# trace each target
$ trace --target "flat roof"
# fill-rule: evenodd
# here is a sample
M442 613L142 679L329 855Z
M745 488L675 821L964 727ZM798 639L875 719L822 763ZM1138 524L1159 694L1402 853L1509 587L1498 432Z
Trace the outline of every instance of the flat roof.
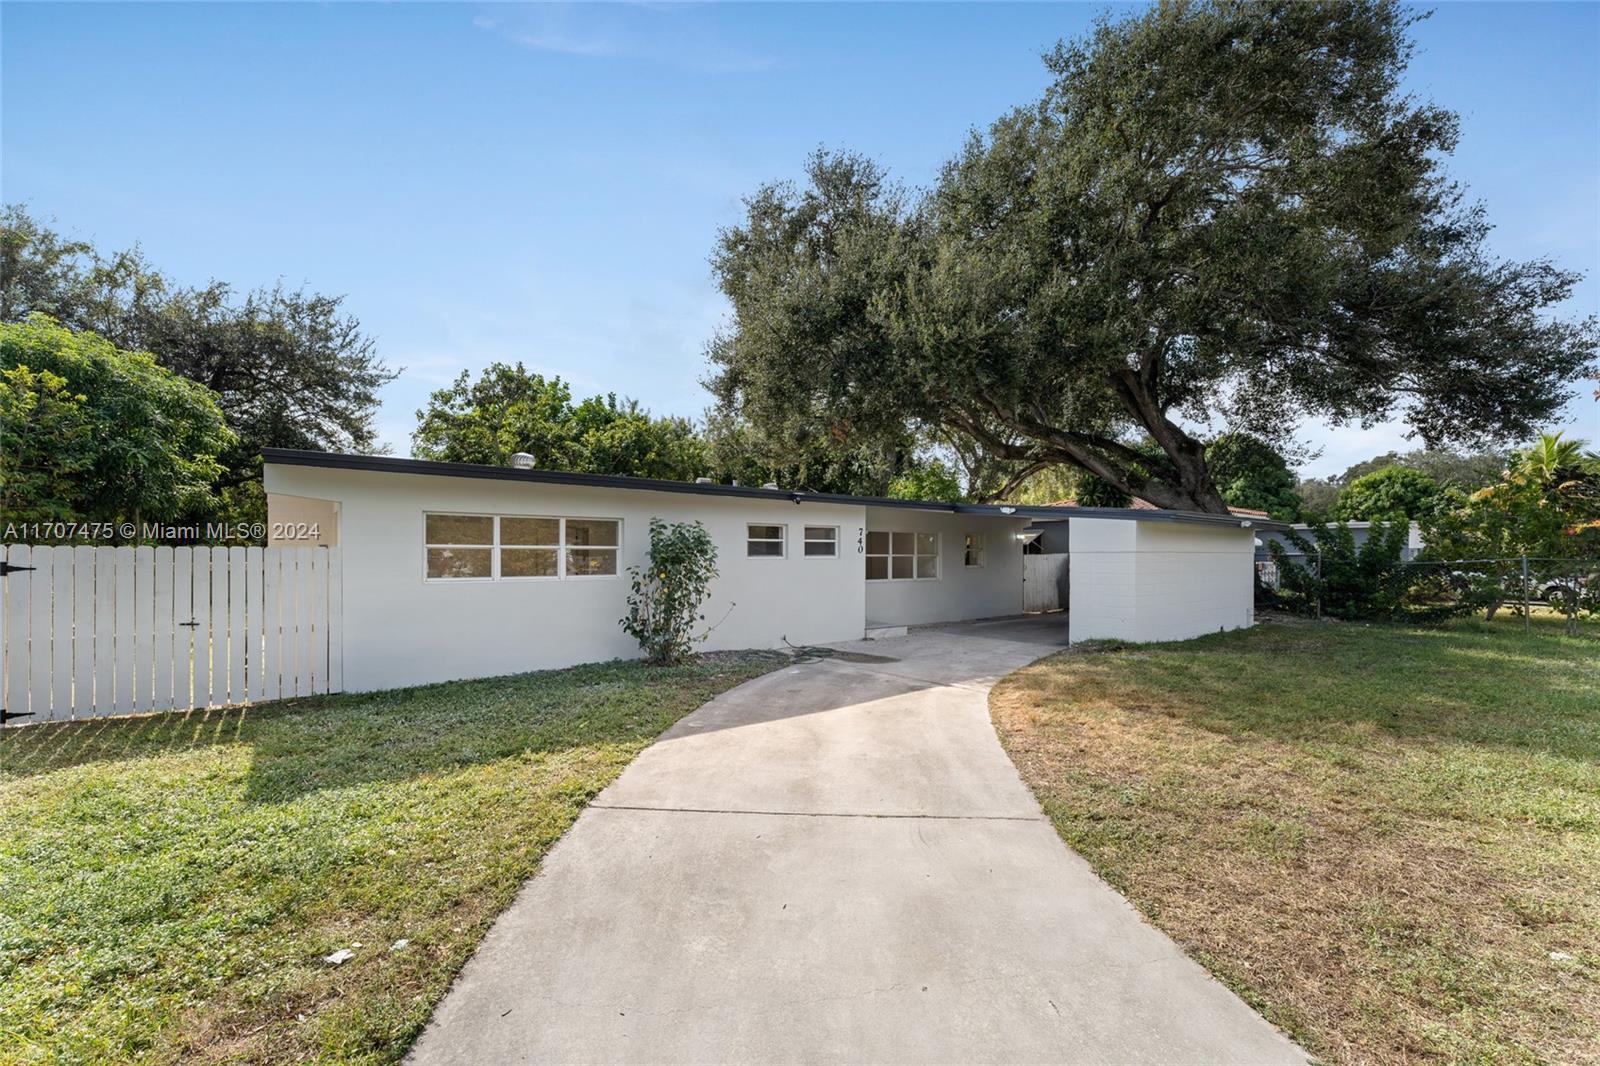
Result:
M296 449L263 448L263 464L431 476L454 477L728 497L765 499L786 498L795 503L847 504L999 517L1057 521L1072 518L1105 519L1213 525L1234 528L1288 528L1287 524L1261 519L1174 510L952 503L940 501L922 501L721 484L519 468L504 466L356 455Z

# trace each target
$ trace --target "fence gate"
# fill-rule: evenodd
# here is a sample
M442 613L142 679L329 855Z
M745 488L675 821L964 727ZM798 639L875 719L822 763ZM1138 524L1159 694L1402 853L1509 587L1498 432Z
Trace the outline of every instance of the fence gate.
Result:
M0 703L6 724L26 724L101 716L221 706L340 691L342 586L339 548L8 546L0 550Z
M1063 602L1062 590L1067 577L1070 555L1066 553L1048 554L1024 554L1024 611L1031 612L1059 610L1067 605Z

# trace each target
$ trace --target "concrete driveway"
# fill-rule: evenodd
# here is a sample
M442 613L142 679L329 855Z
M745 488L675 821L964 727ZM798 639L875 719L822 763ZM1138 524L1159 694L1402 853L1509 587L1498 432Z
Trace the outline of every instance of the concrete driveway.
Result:
M630 1062L861 1062L1304 1063L1306 1055L1185 956L1061 843L997 742L986 709L992 681L1065 643L1060 615L914 631L908 637L838 646L845 656L798 663L729 691L678 722L587 809L491 931L409 1055L411 1063Z

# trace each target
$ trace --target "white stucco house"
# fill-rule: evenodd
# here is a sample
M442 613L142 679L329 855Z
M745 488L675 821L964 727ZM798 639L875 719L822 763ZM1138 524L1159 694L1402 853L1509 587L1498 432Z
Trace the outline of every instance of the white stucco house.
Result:
M895 633L906 626L1017 615L1023 611L1023 544L1031 523L1070 523L1070 606L1063 619L1073 639L1171 640L1253 625L1254 521L1226 516L1116 509L949 504L392 458L267 449L263 457L270 526L299 533L273 543L338 547L341 555L343 680L346 690L359 691L548 668L640 654L620 625L628 589L627 569L646 560L650 519L703 522L718 547L718 572L706 610L710 650L827 643Z

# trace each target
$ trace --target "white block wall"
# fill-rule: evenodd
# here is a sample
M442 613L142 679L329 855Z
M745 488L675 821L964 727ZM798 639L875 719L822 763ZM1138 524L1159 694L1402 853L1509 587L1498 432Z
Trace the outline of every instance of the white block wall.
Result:
M1138 642L1177 640L1253 625L1254 534L1251 529L1164 522L1071 518L1070 634L1072 640L1117 639Z
M649 518L704 522L719 549L719 572L704 612L717 627L704 647L713 650L843 641L862 637L865 617L864 562L854 548L866 530L864 507L672 493L270 464L263 474L271 511L274 494L337 502L344 561L344 679L346 691L365 691L439 681L489 676L639 655L638 645L617 623L626 611L627 569L647 556ZM426 511L621 519L622 546L617 577L530 581L424 581L424 515ZM784 558L747 558L746 523L781 523L787 527L788 555ZM807 558L801 553L804 524L840 526L840 552L836 558Z
M934 580L865 581L866 619L872 624L915 625L1022 614L1023 607L1023 574L1022 545L1017 535L1028 525L1026 520L977 515L963 515L898 508L869 506L865 509L868 530L930 532L939 534L939 577ZM968 533L982 533L985 538L985 558L983 567L965 567L965 538Z

